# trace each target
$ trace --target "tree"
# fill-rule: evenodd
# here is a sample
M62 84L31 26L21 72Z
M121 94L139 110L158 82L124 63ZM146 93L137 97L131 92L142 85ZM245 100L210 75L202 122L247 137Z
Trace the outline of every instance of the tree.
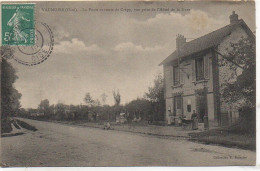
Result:
M108 97L104 92L101 96L102 104L105 105L107 97Z
M100 100L99 99L95 99L97 100L94 100L94 106L100 106L101 104Z
M24 117L28 117L29 116L29 112L27 112L24 108L20 108L18 114L19 112L19 116Z
M55 107L55 111L56 119L59 120L64 120L65 118L66 105L62 103L58 103L58 105L57 103Z
M125 106L125 110L131 115L129 116L132 120L134 117L134 115L139 118L140 116L143 119L147 119L147 116L152 113L151 103L146 99L142 98L138 98L138 99L133 100L127 104Z
M88 107L100 106L100 101L98 99L94 100L90 94L91 93L86 93L84 100Z
M86 93L84 100L87 105L88 106L92 106L94 103L94 101L90 94L91 93Z
M19 99L21 98L21 94L15 89L13 85L18 77L17 77L15 69L12 66L6 59L2 59L1 66L1 119L2 131L10 131L10 123L6 123L8 122L8 116L12 116L16 115L20 107L20 103ZM3 49L1 49L1 56L3 52Z
M7 59L11 59L13 56L14 49L9 46L1 46L1 58Z
M1 82L1 96L2 102L1 100L2 114L2 118L6 118L7 116L11 116L15 114L18 109L20 108L20 104L19 99L21 98L21 94L15 89L13 85L18 77L17 77L15 69L12 66L7 60L3 59L2 58L1 69L1 75L2 73Z
M50 115L49 119L53 119L54 116L56 111L55 106L54 104L53 104L49 106L49 111L50 111L49 115Z
M100 102L98 99L94 100L91 96L90 93L86 93L86 95L84 99L85 102L89 108L88 107L88 111L91 115L92 113L92 115L94 119L94 121L96 121L98 113L100 106L101 103Z
M163 120L164 118L165 107L164 90L164 79L161 73L160 73L155 77L153 86L148 88L148 92L146 93L145 94L145 98L150 101L150 102L152 106L154 111L153 114L153 119L156 120Z
M221 64L229 67L233 74L224 82L223 87L222 97L223 97L226 103L233 103L238 102L243 106L247 106L251 108L255 108L256 102L256 63L255 59L256 53L255 44L246 38L242 38L238 43L231 43L231 49L226 57L222 59ZM240 74L238 73L240 70Z
M41 101L38 107L39 112L43 112L45 116L49 116L51 113L50 109L49 100L47 99L45 99Z
M118 89L116 90L118 91L114 90L112 91L115 103L116 106L120 105L121 97L121 96Z
M256 103L256 53L255 42L253 42L247 38L243 38L237 42L239 43L231 43L231 50L229 50L227 55L222 59L221 64L223 66L227 66L230 70L232 74L226 79L222 86L221 96L223 97L224 103L229 104L236 107L239 111L240 115L240 121L234 126L234 130L239 130L240 132L255 133L256 127L255 129L256 123L256 115L255 111Z

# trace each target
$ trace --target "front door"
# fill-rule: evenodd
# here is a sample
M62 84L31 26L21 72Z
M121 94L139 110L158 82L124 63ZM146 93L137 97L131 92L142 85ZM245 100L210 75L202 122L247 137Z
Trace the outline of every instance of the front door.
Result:
M207 110L206 111L207 107L207 102L206 95L203 91L202 93L198 93L196 96L196 102L197 106L196 107L196 111L199 117L199 119L198 117L200 123L203 123L204 121L204 116Z
M176 96L174 96L174 106L175 116L183 116L182 107L182 96L180 95Z

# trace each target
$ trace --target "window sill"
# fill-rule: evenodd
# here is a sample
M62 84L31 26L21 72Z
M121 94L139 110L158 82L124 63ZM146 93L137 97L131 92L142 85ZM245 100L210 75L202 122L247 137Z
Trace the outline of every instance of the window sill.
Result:
M194 81L193 80L194 85L202 83L204 83L208 82L209 79L202 79L204 80Z
M184 84L179 84L177 85L173 85L170 87L175 88L182 87L183 85Z

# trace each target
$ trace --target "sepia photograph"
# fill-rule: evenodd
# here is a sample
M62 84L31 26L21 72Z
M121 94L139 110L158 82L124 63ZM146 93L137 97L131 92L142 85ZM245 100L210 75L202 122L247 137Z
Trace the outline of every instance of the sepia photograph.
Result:
M0 167L85 167L150 166L256 166L256 13L254 1L202 1L49 1L1 2L1 110Z

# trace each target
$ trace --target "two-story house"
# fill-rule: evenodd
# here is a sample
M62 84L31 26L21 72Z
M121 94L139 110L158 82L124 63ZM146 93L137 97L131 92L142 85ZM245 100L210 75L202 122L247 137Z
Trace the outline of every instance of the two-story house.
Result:
M203 122L204 114L208 115L208 119L217 125L222 125L228 123L228 118L234 118L238 117L238 112L230 106L227 107L221 100L221 85L224 80L223 74L228 73L229 68L219 65L219 59L224 56L220 54L225 54L231 42L234 43L238 42L242 37L246 38L247 37L255 41L255 36L246 24L242 19L238 19L238 15L233 12L230 16L230 24L226 26L189 42L186 42L186 38L181 35L177 35L176 42L176 50L160 63L163 65L165 82L166 117L166 123L173 117L177 118L183 116L190 118L194 109L198 113L200 122Z

